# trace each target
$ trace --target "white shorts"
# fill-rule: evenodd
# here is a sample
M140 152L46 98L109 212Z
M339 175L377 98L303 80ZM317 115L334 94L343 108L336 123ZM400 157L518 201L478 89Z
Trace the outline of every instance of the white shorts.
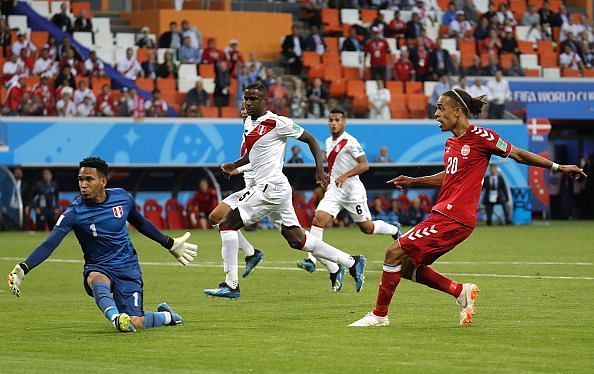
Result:
M231 194L221 201L224 203L229 206L230 206L231 210L232 210L238 207L239 198L240 198L248 191L248 187L238 191Z
M348 211L354 222L361 223L372 219L367 202L367 198L362 197L366 195L357 194L359 198L350 200L343 195L346 195L337 188L331 188L325 193L324 197L317 206L316 211L320 210L328 213L336 218L341 209L344 209Z
M288 183L277 185L262 183L248 189L239 196L237 200L237 207L244 225L248 226L258 222L267 215L275 223L280 223L285 226L300 226L299 222L292 204L292 191L291 187Z

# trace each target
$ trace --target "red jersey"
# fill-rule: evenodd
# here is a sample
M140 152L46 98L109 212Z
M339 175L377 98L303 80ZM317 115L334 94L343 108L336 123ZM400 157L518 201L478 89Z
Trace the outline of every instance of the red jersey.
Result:
M203 52L201 64L215 64L220 61L225 61L225 54L221 51L215 48L208 48L208 47L203 50Z
M370 39L366 42L365 47L365 52L371 56L370 62L371 66L387 66L387 61L388 55L390 51L389 45L385 39L379 38L381 39Z
M208 188L206 192L198 191L195 193L191 200L191 204L198 205L200 212L208 214L214 210L218 204L218 200L216 191L212 188Z
M402 61L403 60L399 60L395 63L394 67L395 73L399 81L406 82L411 80L413 72L414 72L414 67L410 60Z
M446 142L444 156L445 176L441 186L436 204L432 210L442 214L468 227L475 228L477 221L478 204L482 187L482 182L489 164L491 155L497 155L503 157L508 157L512 149L512 145L504 140L494 131L471 125L464 134L459 137L450 137Z

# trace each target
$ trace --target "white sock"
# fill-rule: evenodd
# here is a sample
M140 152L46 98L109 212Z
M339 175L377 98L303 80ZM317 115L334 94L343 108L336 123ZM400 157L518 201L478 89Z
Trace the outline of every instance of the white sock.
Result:
M165 325L167 325L172 322L172 317L170 312L164 311L166 312L160 312L164 314L165 318Z
M306 239L303 250L310 252L320 259L325 259L333 262L338 263L348 268L352 267L355 263L355 259L350 255L318 239L310 233L306 231L305 233Z
M377 220L372 222L374 226L373 233L374 234L386 234L393 235L397 233L398 231L398 227L389 224L381 220Z
M251 243L244 237L241 231L237 231L238 235L238 239L239 247L244 253L246 256L250 256L254 255L255 251L255 249Z
M224 270L226 274L225 282L230 287L234 289L238 287L238 252L239 248L238 239L238 231L231 230L220 231L222 243L222 254Z
M315 264L318 259L327 269L331 273L335 273L339 270L339 266L335 263L321 258L317 259L314 255L308 252L308 258ZM324 228L316 226L312 226L310 229L310 233L320 241L323 241L323 236Z

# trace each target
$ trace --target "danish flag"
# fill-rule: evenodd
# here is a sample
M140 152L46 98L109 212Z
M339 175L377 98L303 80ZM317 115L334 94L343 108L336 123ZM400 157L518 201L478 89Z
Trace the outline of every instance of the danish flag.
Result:
M547 135L550 133L551 127L550 121L547 119L538 119L534 118L527 121L527 127L529 135Z

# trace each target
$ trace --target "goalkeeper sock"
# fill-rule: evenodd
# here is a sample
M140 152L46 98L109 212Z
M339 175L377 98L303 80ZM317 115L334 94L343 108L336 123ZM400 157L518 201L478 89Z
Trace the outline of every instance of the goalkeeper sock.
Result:
M170 312L145 312L144 319L144 323L143 328L150 328L159 327L170 324L172 318Z
M120 313L113 298L110 291L110 285L104 282L98 281L93 282L92 291L94 297L97 305L107 319L111 321Z
M332 274L338 272L339 266L335 263L321 258L317 259L313 254L308 253L308 259L315 264L318 259L328 270ZM324 229L320 227L312 225L310 229L310 234L314 236L321 241L323 240L323 235Z
M246 257L248 257L254 255L255 251L255 249L251 243L245 238L240 230L237 231L238 235L238 239L239 247L244 253Z
M238 253L239 247L237 230L225 230L220 232L222 243L222 254L224 270L226 274L225 282L230 288L235 289L239 286L238 277Z

